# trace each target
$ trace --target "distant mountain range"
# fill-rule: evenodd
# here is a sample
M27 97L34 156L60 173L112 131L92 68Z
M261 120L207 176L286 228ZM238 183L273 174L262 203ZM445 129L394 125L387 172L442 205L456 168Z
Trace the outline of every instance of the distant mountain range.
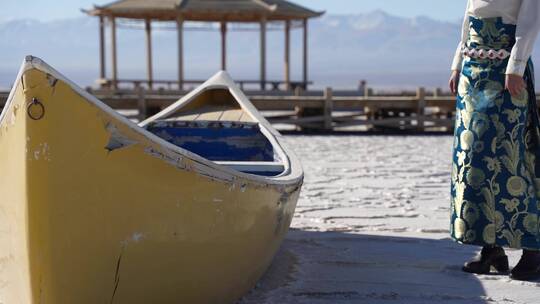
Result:
M381 10L357 15L328 15L310 22L310 74L317 86L355 87L360 79L366 79L370 85L377 87L405 88L420 86L434 87L446 85L450 63L460 35L460 22L442 22L425 17L403 18L390 15ZM18 20L0 23L0 87L8 87L15 76L20 63L26 54L39 56L81 85L91 85L98 74L98 28L96 18L84 17L44 22L32 20ZM219 31L191 30L185 34L186 78L207 78L219 68ZM229 33L229 65L231 74L236 78L257 78L259 74L259 52L258 31L253 27ZM142 78L145 74L145 54L144 31L133 29L133 25L124 24L118 32L119 77ZM163 29L154 33L154 62L156 78L174 79L176 75L176 35L174 28L165 23L155 26ZM268 35L268 78L281 79L283 66L283 32L271 31ZM301 30L294 30L292 37L292 78L300 78L301 64Z

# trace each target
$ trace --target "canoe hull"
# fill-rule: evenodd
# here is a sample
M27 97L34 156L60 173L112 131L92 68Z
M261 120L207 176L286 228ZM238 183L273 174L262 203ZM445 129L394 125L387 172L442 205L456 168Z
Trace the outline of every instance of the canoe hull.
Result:
M38 69L29 68L24 70L0 125L0 169L5 173L0 180L0 191L5 197L0 203L0 264L0 300L9 303L232 303L252 288L270 264L289 227L299 194L301 181L271 185L216 170L169 149L89 102L69 85ZM44 110L44 117L34 120L41 112L41 104Z

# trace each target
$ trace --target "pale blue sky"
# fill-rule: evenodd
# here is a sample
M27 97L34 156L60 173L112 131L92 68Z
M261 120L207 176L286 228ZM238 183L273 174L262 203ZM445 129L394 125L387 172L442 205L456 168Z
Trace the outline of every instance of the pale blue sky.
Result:
M321 10L325 10L329 13L348 14L361 13L381 9L393 15L410 17L423 15L442 20L455 21L460 19L464 12L466 0L292 0L295 2L314 9ZM1 0L0 18L0 22L15 19L21 19L30 18L45 21L49 20L82 16L80 12L80 8L90 8L94 4L105 4L111 2L111 0Z

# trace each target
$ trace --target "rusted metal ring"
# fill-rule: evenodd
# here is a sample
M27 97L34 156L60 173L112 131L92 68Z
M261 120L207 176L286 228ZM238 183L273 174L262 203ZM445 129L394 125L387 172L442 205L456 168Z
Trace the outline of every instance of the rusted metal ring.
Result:
M44 106L37 98L33 98L31 103L28 105L27 109L27 113L29 117L33 120L39 120L43 118L45 114L45 110ZM38 107L39 110L36 110L35 107Z

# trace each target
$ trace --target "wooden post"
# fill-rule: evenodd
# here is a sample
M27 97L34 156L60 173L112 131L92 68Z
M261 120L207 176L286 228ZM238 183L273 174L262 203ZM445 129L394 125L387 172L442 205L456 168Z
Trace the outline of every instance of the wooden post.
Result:
M261 90L266 90L266 38L267 22L265 17L261 20L260 27L260 72Z
M151 23L150 19L146 19L145 22L146 39L147 59L147 68L148 88L151 90L153 86L153 75L152 54L152 42L151 27Z
M147 117L147 102L145 96L144 90L141 86L137 86L136 89L138 98L137 102L139 121L144 121Z
M226 46L227 48L227 42L226 38L227 34L227 23L224 21L222 21L221 24L221 46L222 54L221 63L222 61L221 68L222 70L226 70L227 68L227 64L226 60L227 56L227 51Z
M290 24L291 26L290 20L286 20L285 23L285 88L286 90L290 90Z
M106 64L105 43L105 21L103 16L99 16L99 40L100 62L100 76L101 80L105 79L106 77Z
M179 90L181 91L183 90L184 78L184 69L183 62L184 64L183 43L183 17L179 16L176 21L177 21L177 25L178 45L178 82Z
M303 92L303 88L301 86L297 86L294 90L294 96L302 96Z
M366 98L372 95L373 95L373 90L370 88L366 86L364 89L364 97L366 97Z
M112 69L112 87L115 89L119 88L118 87L118 80L117 61L117 57L116 36L116 24L115 17L110 17L111 29L111 47Z
M425 88L421 87L420 86L417 90L417 97L418 101L417 110L417 131L421 132L425 131L424 126L425 119L424 112L425 107L426 103L425 97Z
M364 108L364 112L367 113L368 119L375 119L377 110L376 106L367 106L367 104ZM366 99L368 99L373 93L372 89L366 85L363 87L364 91L363 92L365 100Z
M327 132L333 130L333 120L332 116L333 108L333 92L332 88L328 87L327 87L324 92L324 96L325 100L324 105L324 128Z
M308 32L308 20L307 18L303 20L303 81L304 89L306 89L307 91L308 83Z

